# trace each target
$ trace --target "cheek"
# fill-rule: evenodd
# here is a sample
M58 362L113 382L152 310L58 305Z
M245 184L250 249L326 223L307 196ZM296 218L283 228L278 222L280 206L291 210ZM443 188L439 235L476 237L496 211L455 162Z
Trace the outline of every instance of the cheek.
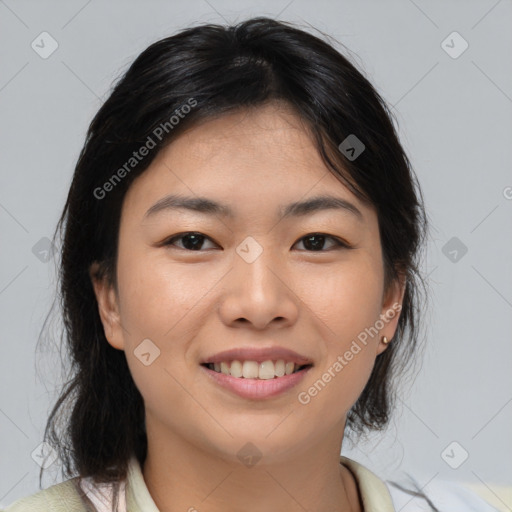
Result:
M120 302L120 311L127 363L134 381L144 400L146 410L157 416L163 416L168 424L176 422L169 407L170 402L173 410L186 410L191 407L190 398L180 384L187 374L186 359L188 340L195 335L190 328L198 329L202 322L191 321L194 316L191 312L192 308L206 292L205 287L200 284L208 278L202 278L195 282L191 276L192 268L187 272L185 265L172 265L162 259L153 257L142 249L122 250L120 245L118 264L118 282ZM144 360L144 353L149 353L149 357Z
M301 273L298 277L297 288L302 290L300 297L312 311L317 319L321 320L325 327L329 340L342 349L344 345L366 328L372 326L380 315L383 284L383 275L377 262L370 258L361 257L333 266L329 269L325 268Z
M179 330L181 321L187 314L213 286L216 280L214 275L198 265L170 261L163 251L157 253L153 250L135 249L121 252L118 262L118 273L121 315L129 332L147 337L154 336L161 339L168 338L170 329Z
M362 258L333 268L331 272L319 274L304 273L302 277L304 300L314 314L314 319L323 336L325 351L322 365L320 379L312 393L317 393L315 400L319 411L332 415L332 421L342 411L347 412L354 403L366 385L375 362L377 348L379 341L378 336L373 329L381 311L381 301L383 282L383 276L377 261Z
M193 354L190 349L192 341L205 324L205 317L214 308L204 308L208 295L225 272L221 269L208 269L198 264L171 262L165 251L153 251L142 248L122 251L120 246L118 265L118 279L120 303L120 311L126 355L133 377L144 397L148 399L155 394L158 389L166 389L172 393L172 378L170 373L181 381L189 373ZM146 346L158 356L150 366L145 367L137 357L142 342L149 339L157 348L146 341Z

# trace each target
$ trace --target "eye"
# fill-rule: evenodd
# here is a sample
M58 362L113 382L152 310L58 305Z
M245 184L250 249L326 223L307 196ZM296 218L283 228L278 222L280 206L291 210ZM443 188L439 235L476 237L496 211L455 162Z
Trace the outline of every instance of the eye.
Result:
M201 249L205 240L210 240L207 236L202 234L198 232L186 232L172 237L166 240L162 245L170 246L175 245L174 241L182 240L182 247L177 247L186 250L197 251Z
M163 245L168 246L174 246L181 249L192 251L199 251L203 248L205 241L209 241L215 245L217 245L207 236L199 232L185 232L171 237L164 242ZM321 233L311 233L301 238L298 243L303 243L306 251L311 252L326 252L325 247L324 248L326 240L331 240L331 247L337 247L349 249L352 247L349 244L333 236ZM177 241L181 241L181 246L176 244Z
M321 249L325 246L324 245L326 240L331 240L334 247L340 247L349 249L352 247L345 242L333 236L320 233L311 233L301 238L298 243L303 243L303 244L309 252L327 252Z

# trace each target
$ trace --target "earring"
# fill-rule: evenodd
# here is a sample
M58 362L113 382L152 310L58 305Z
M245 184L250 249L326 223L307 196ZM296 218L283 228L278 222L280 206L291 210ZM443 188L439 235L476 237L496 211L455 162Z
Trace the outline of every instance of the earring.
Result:
M386 345L391 341L389 340L388 340L386 336L383 336L381 340L383 344L384 343Z

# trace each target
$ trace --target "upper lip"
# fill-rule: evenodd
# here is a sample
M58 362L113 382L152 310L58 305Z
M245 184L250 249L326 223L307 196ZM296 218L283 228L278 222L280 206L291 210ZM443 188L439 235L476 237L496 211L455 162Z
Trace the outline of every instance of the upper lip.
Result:
M233 360L246 361L254 361L260 363L269 360L275 361L281 359L287 362L293 362L299 365L305 365L312 364L312 360L292 350L282 347L275 346L264 348L260 347L254 348L249 347L239 348L235 348L223 351L204 359L200 364L228 362Z

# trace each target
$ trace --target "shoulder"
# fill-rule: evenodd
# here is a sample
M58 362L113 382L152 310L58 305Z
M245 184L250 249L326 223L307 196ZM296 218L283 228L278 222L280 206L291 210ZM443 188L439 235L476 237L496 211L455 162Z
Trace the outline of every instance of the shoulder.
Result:
M385 482L369 469L355 460L348 458L344 456L340 456L340 463L348 468L352 473L356 481L362 504L365 510L371 511L376 510L380 512L394 512L395 510L391 496Z
M75 477L37 492L31 495L18 499L0 512L87 512L87 508L82 500L77 484L79 479Z

